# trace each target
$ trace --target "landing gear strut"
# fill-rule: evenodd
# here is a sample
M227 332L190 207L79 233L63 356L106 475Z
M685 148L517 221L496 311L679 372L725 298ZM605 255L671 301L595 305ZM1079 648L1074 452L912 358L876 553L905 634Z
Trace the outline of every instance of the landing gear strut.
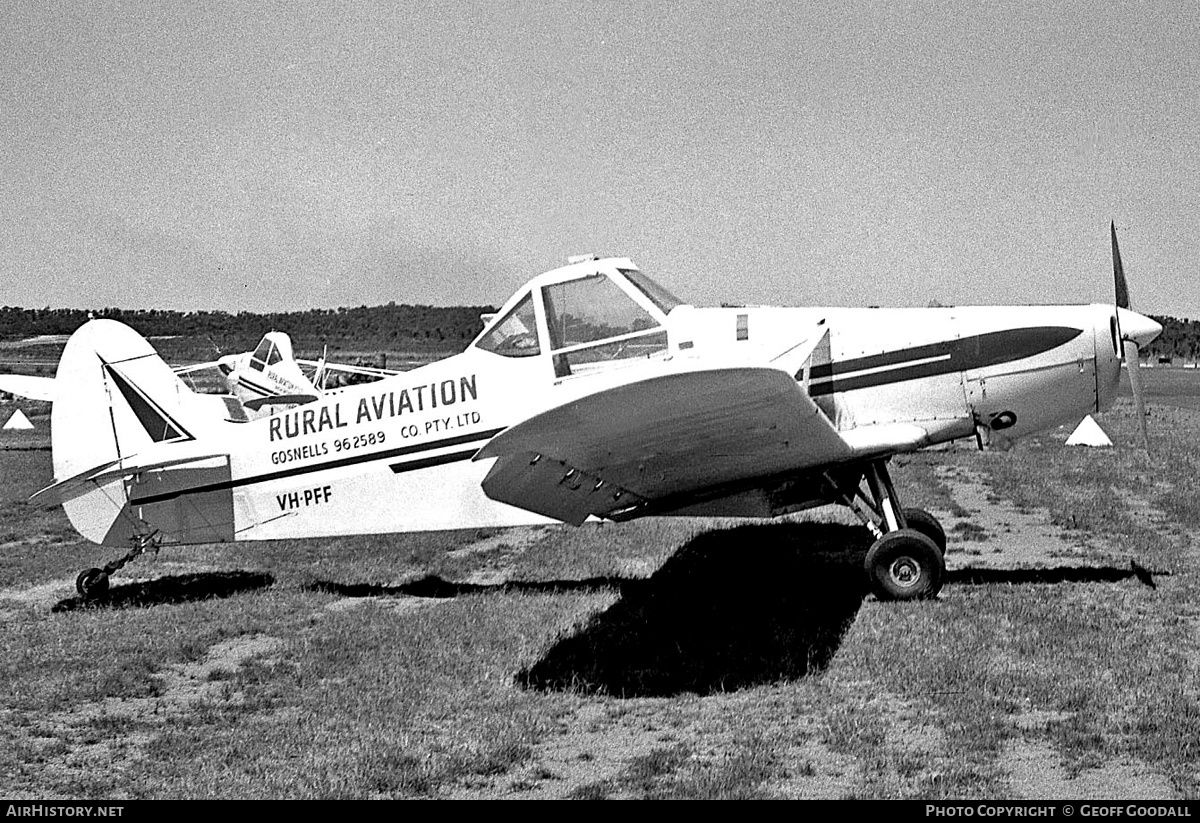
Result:
M887 459L868 463L863 476L867 488L860 482L851 495L827 475L827 481L833 484L841 501L855 512L877 539L866 553L864 567L870 589L879 600L914 600L935 598L940 590L946 575L944 556L946 542L945 531L935 517L921 509L901 507L887 469Z
M76 587L79 594L84 600L98 600L106 596L109 590L110 576L125 565L151 548L156 552L159 548L160 538L157 530L144 534L139 534L132 538L133 545L130 551L122 557L107 564L102 568L92 568L81 571L76 580Z

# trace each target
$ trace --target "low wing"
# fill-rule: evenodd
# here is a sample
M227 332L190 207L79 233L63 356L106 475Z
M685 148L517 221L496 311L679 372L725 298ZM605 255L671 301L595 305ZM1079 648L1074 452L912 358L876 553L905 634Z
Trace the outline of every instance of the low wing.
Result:
M176 375L181 376L212 369L217 369L219 365L218 361L204 362L174 367L172 368Z
M324 360L313 361L297 358L296 362L315 385L322 389L333 388L342 385L370 382L403 373L398 370L374 367L335 363L331 363Z
M655 501L738 486L752 480L848 459L854 452L790 373L771 367L731 367L683 372L652 377L596 393L538 415L495 436L474 459L499 458L481 484L490 498L577 525L590 515L609 516Z
M9 374L0 376L0 391L23 397L32 400L53 402L56 397L55 378Z
M303 359L295 360L301 367L314 369L323 367L327 371L370 376L380 378L392 376L402 373L402 371L376 367L370 367L326 362Z
M294 394L290 395L275 395L247 400L242 404L251 411L258 411L264 406L283 405L288 406L301 405L313 402L319 399L316 395L306 394Z

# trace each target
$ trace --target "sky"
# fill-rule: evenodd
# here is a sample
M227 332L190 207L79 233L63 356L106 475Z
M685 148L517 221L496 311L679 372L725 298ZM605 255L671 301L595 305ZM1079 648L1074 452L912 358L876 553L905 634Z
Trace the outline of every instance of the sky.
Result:
M1112 302L1109 222L1115 221L1135 309L1200 320L1200 3L1187 0L1144 2L596 2L314 2L165 2L5 0L0 15L0 305L268 312L379 304L500 305L529 278L585 251L629 258L688 302L786 305L895 306Z

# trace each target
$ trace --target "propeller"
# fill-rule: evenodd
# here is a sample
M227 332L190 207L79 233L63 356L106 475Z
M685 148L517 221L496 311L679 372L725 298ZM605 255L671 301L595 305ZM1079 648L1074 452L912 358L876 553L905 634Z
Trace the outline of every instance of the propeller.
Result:
M1121 343L1122 355L1129 377L1138 420L1142 447L1148 452L1149 446L1144 391L1139 362L1139 347L1150 344L1161 332L1162 326L1151 319L1132 310L1127 283L1120 254L1114 222L1110 222L1112 246L1117 332Z

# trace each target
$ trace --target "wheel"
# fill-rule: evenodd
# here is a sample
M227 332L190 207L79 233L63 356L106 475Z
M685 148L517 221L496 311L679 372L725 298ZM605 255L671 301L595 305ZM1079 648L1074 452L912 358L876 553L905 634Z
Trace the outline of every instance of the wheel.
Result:
M931 514L923 509L915 508L903 508L902 513L908 528L921 533L933 540L943 555L946 551L947 540L944 529L938 520Z
M944 558L936 543L928 536L914 529L908 528L888 533L876 541L867 553L864 564L871 590L879 600L917 600L934 598L940 590L945 576Z
M93 599L103 597L109 590L109 576L103 570L96 568L91 568L81 572L77 577L76 584L77 590L84 599Z

